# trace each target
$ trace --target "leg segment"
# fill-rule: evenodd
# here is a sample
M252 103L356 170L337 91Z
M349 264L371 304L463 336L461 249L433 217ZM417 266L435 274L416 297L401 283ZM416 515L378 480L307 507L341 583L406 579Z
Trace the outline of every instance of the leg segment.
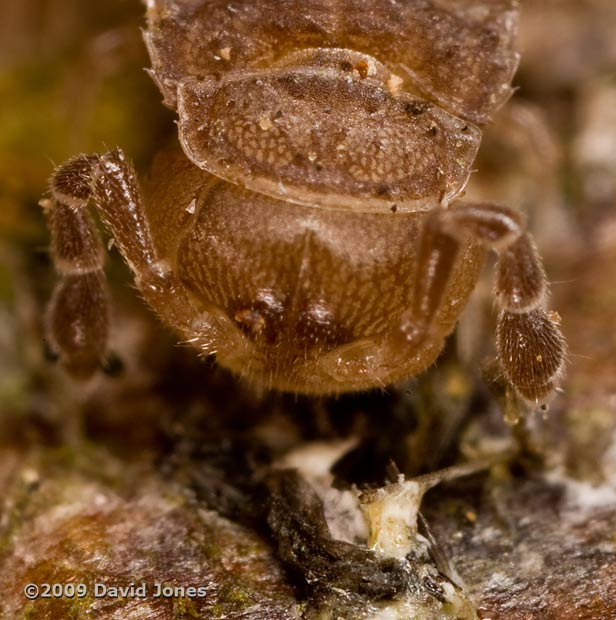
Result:
M43 205L48 211L51 234L51 252L54 264L61 277L51 300L48 318L48 334L51 345L68 371L75 376L87 377L95 371L105 353L109 327L109 298L102 269L104 254L100 236L86 205L92 199L103 222L111 232L122 255L135 275L137 283L147 300L154 304L158 298L168 300L168 311L165 315L173 324L180 323L189 303L170 271L158 257L142 205L135 172L121 151L113 151L100 156L80 156L70 160L55 171L50 180L51 199L44 201Z
M48 309L47 328L50 346L59 357L60 361L73 376L87 378L98 367L105 352L109 322L109 306L107 289L102 270L103 260L103 250L101 240L90 214L84 210L74 210L68 205L59 203L53 198L44 204L49 210L49 224L51 232L51 251L55 266L61 277L55 289Z
M79 213L84 212L91 198L94 201L102 221L112 233L124 258L133 272L138 274L146 270L156 263L156 253L141 201L135 171L120 150L115 150L100 156L81 156L70 160L54 172L50 182L52 196L59 205L64 205Z
M403 320L402 329L409 344L418 343L430 333L430 324L435 317L451 274L451 268L462 241L472 238L499 254L496 272L496 293L500 309L497 332L497 350L502 371L521 396L536 403L550 395L554 387L555 380L562 370L565 357L565 343L557 322L545 309L547 286L544 272L533 242L526 230L521 215L513 210L498 206L457 203L446 209L439 209L430 214L420 247L418 275L412 310Z

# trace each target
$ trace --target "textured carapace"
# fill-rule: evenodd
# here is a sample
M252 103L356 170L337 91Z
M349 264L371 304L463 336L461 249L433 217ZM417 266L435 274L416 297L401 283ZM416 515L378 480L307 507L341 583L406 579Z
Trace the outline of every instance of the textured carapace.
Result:
M177 84L187 77L219 79L225 74L258 68L265 69L302 50L320 48L352 50L379 59L404 81L399 88L410 93L419 93L459 116L480 124L487 122L495 109L507 99L511 92L511 82L518 60L515 39L517 0L307 0L301 3L289 0L149 0L146 40L153 60L152 70L169 106L175 107Z
M424 370L436 359L474 287L487 249L498 252L496 291L499 310L497 348L504 375L524 398L538 402L549 395L563 366L565 347L555 314L547 312L547 284L537 251L520 214L506 207L455 201L464 188L481 138L481 127L512 92L510 84L518 59L514 43L517 11L515 0L187 0L148 0L148 29L145 36L153 64L151 72L168 105L177 110L181 147L158 156L142 197L136 173L122 151L73 158L53 173L48 207L55 265L62 276L49 309L49 337L63 364L74 374L91 372L105 352L108 305L102 270L102 246L85 206L91 199L133 273L142 295L163 320L203 353L215 353L221 364L263 386L310 393L335 393L386 385Z
M149 0L147 43L153 65L151 73L169 106L178 109L180 139L185 152L194 164L220 177L285 201L358 210L385 210L395 203L399 210L426 209L455 198L465 186L480 140L479 126L511 95L511 80L519 59L514 44L517 11L515 0L401 0L309 0L303 3L292 0Z
M453 329L460 311L472 293L486 250L468 238L459 250L451 253L453 276L444 281L443 300L435 311L430 332L410 355L398 326L411 304L416 284L421 235L426 213L355 213L290 204L226 183L196 168L178 152L164 152L157 156L149 184L145 186L145 210L155 244L181 283L195 310L186 310L183 333L200 351L216 353L221 364L262 384L303 392L340 392L384 385L422 371L441 352L443 337ZM165 303L162 299L151 304L155 307Z

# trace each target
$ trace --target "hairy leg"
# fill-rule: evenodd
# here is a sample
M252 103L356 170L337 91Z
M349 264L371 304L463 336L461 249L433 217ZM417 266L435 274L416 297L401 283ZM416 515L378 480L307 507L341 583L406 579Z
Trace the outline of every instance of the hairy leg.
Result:
M454 261L461 244L470 238L499 253L496 271L496 292L499 308L497 335L497 347L500 366L505 376L523 398L537 403L547 398L553 390L564 363L566 350L564 339L559 329L557 315L546 311L547 283L543 269L532 239L526 230L522 216L514 210L494 205L455 203L446 209L438 209L430 214L426 223L419 255L419 268L412 309L403 317L401 327L408 345L417 346L428 337L450 278Z
M99 234L87 207L92 200L101 219L111 233L121 254L135 275L136 282L146 300L155 307L165 304L165 318L176 328L184 328L190 301L167 265L159 259L144 212L135 171L122 152L118 150L99 156L77 156L55 170L50 180L51 198L43 203L48 213L51 236L51 254L60 278L51 300L48 317L48 337L53 350L70 373L79 377L88 377L98 368L105 352L109 328L109 297L103 271L104 252Z

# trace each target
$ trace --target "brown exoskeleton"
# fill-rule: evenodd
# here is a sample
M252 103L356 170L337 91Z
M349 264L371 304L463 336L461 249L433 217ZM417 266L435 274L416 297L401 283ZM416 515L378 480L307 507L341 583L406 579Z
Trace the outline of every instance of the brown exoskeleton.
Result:
M499 308L497 347L503 373L524 399L537 402L548 397L563 366L566 346L556 321L546 310L546 278L521 214L501 206L457 202L468 179L484 125L509 96L518 58L515 42L517 0L306 0L148 0L148 28L145 38L152 62L151 74L169 106L177 110L181 148L158 156L142 197L133 168L120 150L72 159L53 172L48 203L54 263L62 275L49 308L49 334L63 364L74 374L89 375L104 356L108 326L108 295L102 271L103 247L86 206L92 201L133 273L141 294L162 320L204 353L216 353L219 363L255 382L274 388L309 393L334 393L385 385L420 372L435 360L473 290L488 249L498 252L496 291Z

